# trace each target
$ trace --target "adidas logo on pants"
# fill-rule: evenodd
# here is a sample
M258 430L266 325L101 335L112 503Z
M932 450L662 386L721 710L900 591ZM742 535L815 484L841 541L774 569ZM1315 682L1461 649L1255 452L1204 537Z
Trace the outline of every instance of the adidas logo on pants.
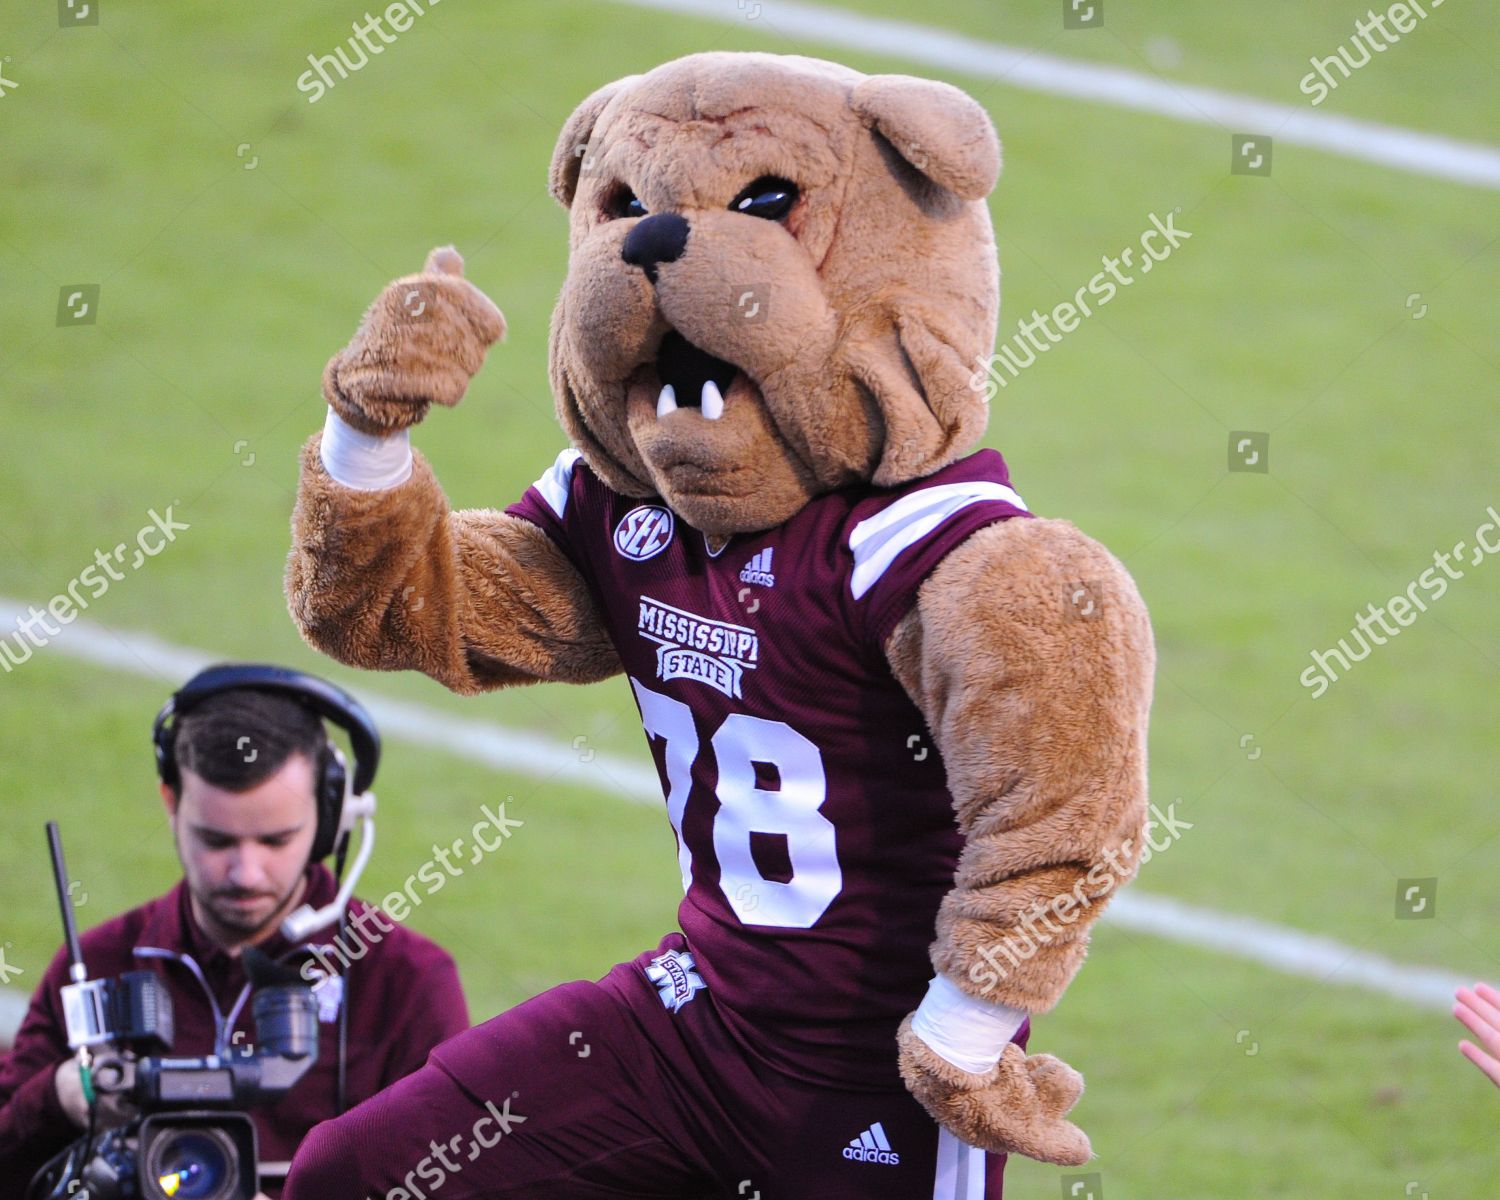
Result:
M844 1158L856 1161L872 1162L893 1165L899 1164L899 1154L893 1151L880 1122L877 1122L853 1140L842 1151Z

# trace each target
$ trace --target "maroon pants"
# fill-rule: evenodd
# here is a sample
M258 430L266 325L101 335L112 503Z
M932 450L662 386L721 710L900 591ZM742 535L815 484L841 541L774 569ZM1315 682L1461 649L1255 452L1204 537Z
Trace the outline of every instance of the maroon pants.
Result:
M573 982L553 989L439 1046L425 1067L335 1120L317 1126L295 1156L285 1200L455 1200L733 1197L737 1200L862 1197L877 1200L1000 1200L1004 1159L967 1147L939 1128L897 1082L890 1092L843 1091L794 1080L747 1056L725 1029L707 989L698 991L673 1012L644 970L656 952L686 948L682 935L673 934L655 951L616 967L599 983Z

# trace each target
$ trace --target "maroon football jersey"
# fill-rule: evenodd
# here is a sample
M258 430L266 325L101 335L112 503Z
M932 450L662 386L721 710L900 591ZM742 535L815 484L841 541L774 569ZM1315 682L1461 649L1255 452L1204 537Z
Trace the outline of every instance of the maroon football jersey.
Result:
M678 915L700 986L663 986L664 1001L679 1005L709 997L746 1049L778 1069L813 1082L889 1087L895 1075L894 1028L920 999L931 976L928 954L940 901L951 887L960 845L942 763L918 710L888 669L883 643L914 602L917 589L942 558L982 525L1028 514L999 453L984 449L921 480L897 488L853 487L817 497L777 529L733 536L718 554L659 500L626 499L610 490L571 449L507 511L540 526L575 564L593 593L630 681L665 793L685 894Z

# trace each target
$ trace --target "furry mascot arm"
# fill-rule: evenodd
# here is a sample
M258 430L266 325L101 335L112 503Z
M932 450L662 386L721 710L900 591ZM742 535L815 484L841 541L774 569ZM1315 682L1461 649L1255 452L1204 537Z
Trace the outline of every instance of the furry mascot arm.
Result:
M428 464L413 452L405 480L367 488L345 486L330 476L320 437L304 447L285 586L290 610L307 642L341 662L368 670L419 670L461 694L543 680L588 682L614 675L621 668L584 582L572 564L538 527L488 509L453 513ZM504 332L504 319L490 300L461 277L462 261L450 247L433 251L422 274L395 281L373 303L349 346L329 361L323 390L344 438L396 450L400 459L408 427L420 420L432 403L456 405L488 349Z
M1050 1054L1028 1056L1008 1038L1025 1015L1051 1009L1083 962L1091 926L1115 889L1134 876L1146 817L1146 731L1155 656L1147 614L1132 580L1114 557L1065 521L1016 519L983 527L947 557L922 586L917 603L886 642L893 672L924 714L944 760L964 845L952 890L942 902L932 954L944 1016L973 1049L974 1033L1014 1019L985 1049L994 1065L980 1072L960 1068L920 1036L922 1009L907 1019L898 1035L901 1069L909 1088L939 1122L969 1144L1072 1166L1088 1161L1089 1138L1064 1116L1082 1092L1082 1076Z

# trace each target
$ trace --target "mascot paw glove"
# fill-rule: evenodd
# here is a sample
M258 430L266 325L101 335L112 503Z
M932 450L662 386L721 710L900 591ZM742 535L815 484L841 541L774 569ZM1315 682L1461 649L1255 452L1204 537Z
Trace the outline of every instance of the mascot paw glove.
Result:
M954 1065L933 1051L912 1029L912 1019L909 1015L898 1032L901 1074L909 1090L937 1122L962 1141L992 1153L1016 1153L1056 1165L1082 1165L1090 1159L1091 1149L1087 1135L1064 1117L1083 1092L1083 1078L1076 1070L1054 1056L1043 1054L1029 1056L1015 1043L1006 1045L997 1064L984 1073L972 1073Z
M505 319L492 300L462 276L463 260L452 246L433 249L421 273L402 277L386 287L369 308L350 343L329 361L323 375L324 395L333 411L352 428L367 434L386 435L418 423L432 404L457 405L490 346L505 336Z

